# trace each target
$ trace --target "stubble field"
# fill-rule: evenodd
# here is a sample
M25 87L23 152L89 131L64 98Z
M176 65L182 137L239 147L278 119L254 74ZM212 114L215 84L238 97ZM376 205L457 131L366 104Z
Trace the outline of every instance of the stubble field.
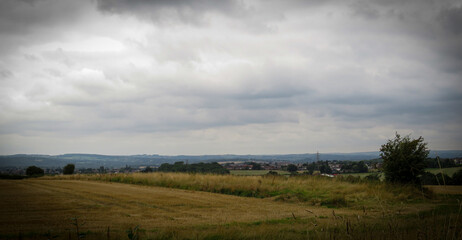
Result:
M376 204L369 202L352 204L340 207L324 206L307 201L274 197L245 197L199 191L133 184L127 184L104 181L93 181L88 177L80 180L58 179L0 180L0 239L77 239L79 234L87 239L130 239L130 229L142 239L331 239L410 239L422 237L429 239L462 239L459 195L436 195L430 198L414 196L408 200L377 199ZM340 188L357 187L356 191L369 185L343 184L339 183ZM172 179L186 177L180 174L162 175ZM212 175L199 175L204 179L217 177ZM327 183L319 179L320 188ZM243 178L248 182L255 177ZM297 180L299 184L303 184L303 180ZM347 200L349 192L345 190Z

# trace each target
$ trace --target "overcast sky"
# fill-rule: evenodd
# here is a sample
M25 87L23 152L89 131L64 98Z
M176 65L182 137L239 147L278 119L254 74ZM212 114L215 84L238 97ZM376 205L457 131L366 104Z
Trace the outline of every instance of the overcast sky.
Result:
M462 2L446 0L306 0L194 0L0 0L0 154L29 153L51 154L70 153L131 154L259 154L376 151L397 132L414 137L423 136L432 150L462 149Z

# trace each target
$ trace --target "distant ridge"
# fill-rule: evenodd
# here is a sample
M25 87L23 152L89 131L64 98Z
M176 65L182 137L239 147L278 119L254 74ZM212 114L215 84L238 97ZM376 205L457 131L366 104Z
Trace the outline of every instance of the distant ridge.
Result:
M148 155L144 154L140 155L111 155L91 154L69 153L70 154L54 155L32 154L26 154L6 155L0 156L0 167L25 167L33 165L40 167L61 167L69 163L75 163L77 168L96 168L102 166L119 168L127 165L136 166L148 165L152 166L159 165L163 163L171 163L188 160L189 163L202 162L210 162L215 161L219 162L228 161L280 161L299 162L311 162L316 161L316 153L296 154L251 155L235 155L231 154L219 155L186 155L170 156L156 155L158 154ZM380 158L379 151L375 152L336 153L320 153L320 160L349 160L354 161L375 159ZM462 158L462 150L442 150L438 151L431 151L429 157L433 158L437 155L441 158Z

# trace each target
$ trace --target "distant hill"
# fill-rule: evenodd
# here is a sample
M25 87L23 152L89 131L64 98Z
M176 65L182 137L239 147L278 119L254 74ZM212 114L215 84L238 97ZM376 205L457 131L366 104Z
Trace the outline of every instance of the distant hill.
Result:
M311 162L316 161L316 153L308 153L306 154L292 154L270 155L209 155L193 156L183 155L173 156L151 155L109 155L87 154L40 155L31 155L23 154L0 156L0 167L25 167L33 165L40 167L62 167L68 163L74 163L77 168L97 168L101 166L119 168L127 165L132 166L141 166L145 165L158 166L163 163L173 163L178 161L182 161L192 163L205 162L241 161L273 161L304 162ZM349 160L354 161L375 159L379 158L379 152L359 152L355 153L320 153L320 160ZM445 150L443 151L432 151L429 157L435 157L437 153L440 158L453 158L462 157L462 150Z

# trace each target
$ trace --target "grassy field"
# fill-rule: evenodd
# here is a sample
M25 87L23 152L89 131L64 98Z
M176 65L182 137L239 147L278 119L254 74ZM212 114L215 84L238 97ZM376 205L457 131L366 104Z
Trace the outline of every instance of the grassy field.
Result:
M452 177L455 172L459 171L462 167L456 167L452 168L441 168L443 169L435 168L429 168L425 169L426 171L435 174L439 174L437 173L443 172L443 173L448 175L448 176Z
M81 181L62 181L42 180L8 181L0 181L1 194L0 199L0 229L3 234L14 234L20 232L39 232L45 230L58 233L62 230L68 229L74 231L72 218L77 217L86 225L81 226L81 231L102 232L109 227L114 230L126 229L140 225L146 230L165 229L171 226L183 227L213 224L230 224L237 221L244 222L251 222L269 219L283 219L292 217L292 213L299 217L305 217L309 215L304 206L274 201L267 199L245 198L220 194L155 187L148 187L124 184ZM317 214L328 214L328 210L324 209Z
M371 173L345 173L343 174L339 174L342 176L350 176L350 175L355 177L359 177L358 176L362 178L366 177L367 176L373 174Z
M403 186L397 187L393 185L365 183L351 183L340 179L317 176L296 176L292 177L278 176L246 176L224 175L193 174L181 173L161 173L156 173L112 174L94 175L72 175L48 177L44 179L57 180L61 179L70 180L88 180L154 186L218 193L245 197L270 198L280 201L299 202L303 202L311 205L326 206L344 206L360 208L365 207L375 207L378 200L385 203L396 204L403 202L411 202L421 201L424 197L425 193L418 189L408 186Z
M461 189L445 189L457 195L431 195L423 196L421 190L406 186L390 186L380 183L352 183L326 178L308 176L300 177L223 176L211 175L170 173L151 173L153 174L79 175L19 180L0 180L0 239L78 239L78 232L85 235L85 239L129 239L129 229L138 233L141 239L419 239L462 239ZM262 194L244 198L235 191L233 195L217 193L224 189L232 188L244 192L257 187ZM266 193L278 193L273 196Z

